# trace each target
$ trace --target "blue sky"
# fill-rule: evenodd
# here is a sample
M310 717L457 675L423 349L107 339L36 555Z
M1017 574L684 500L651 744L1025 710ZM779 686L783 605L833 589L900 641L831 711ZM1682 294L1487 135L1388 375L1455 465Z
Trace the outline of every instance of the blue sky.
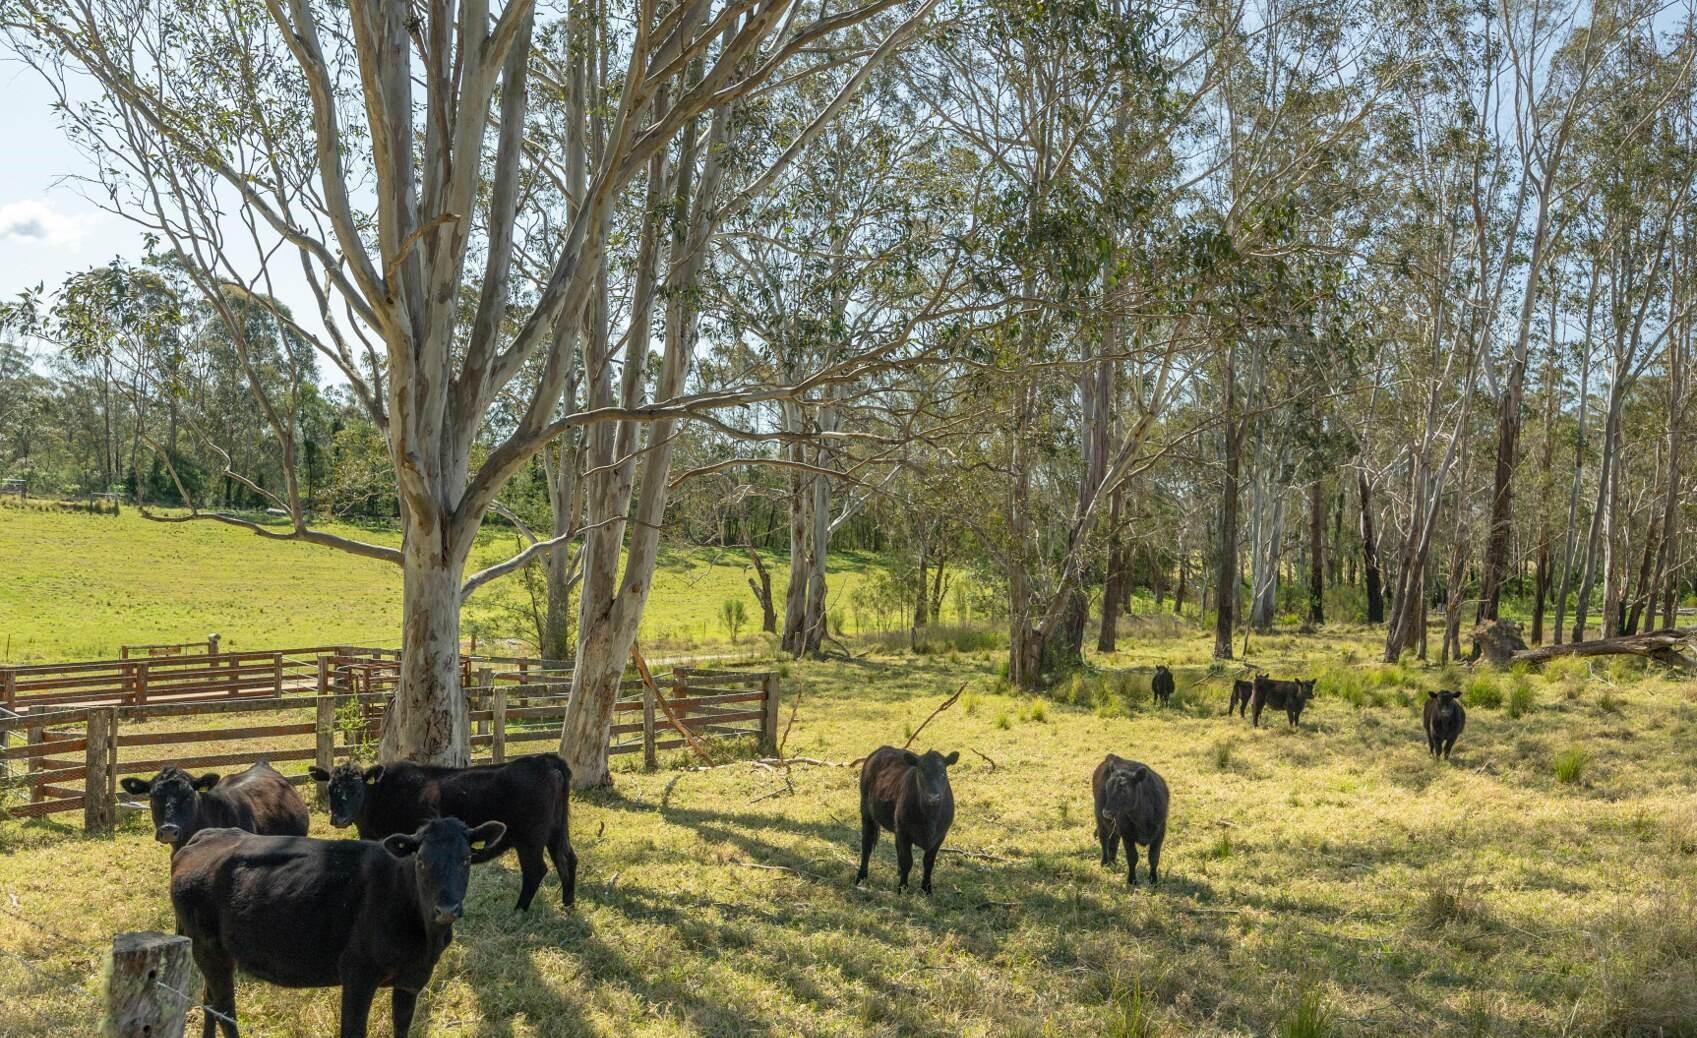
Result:
M44 282L50 289L71 272L110 260L115 254L134 259L142 252L140 231L122 218L103 212L84 197L78 185L61 181L91 169L87 160L66 141L51 110L52 96L34 71L13 60L0 61L0 140L10 141L12 159L0 163L0 298L11 298L24 289Z

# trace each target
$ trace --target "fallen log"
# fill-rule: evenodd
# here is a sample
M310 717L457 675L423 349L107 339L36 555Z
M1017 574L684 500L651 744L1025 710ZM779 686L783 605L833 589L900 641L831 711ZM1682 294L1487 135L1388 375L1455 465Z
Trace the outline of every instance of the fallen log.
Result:
M1635 635L1599 639L1559 645L1549 645L1514 652L1509 660L1518 663L1540 664L1561 656L1577 656L1584 657L1625 654L1637 655L1687 673L1697 673L1697 663L1680 651L1697 638L1697 628L1668 629Z

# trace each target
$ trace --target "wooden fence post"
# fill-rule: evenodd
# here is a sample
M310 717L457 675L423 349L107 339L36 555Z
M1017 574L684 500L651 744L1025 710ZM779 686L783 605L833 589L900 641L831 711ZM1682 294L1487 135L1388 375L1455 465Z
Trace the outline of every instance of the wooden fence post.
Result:
M761 749L765 754L775 756L778 749L778 718L780 701L777 674L773 672L768 672L763 676L762 683L764 712L761 724Z
M193 980L190 938L151 932L118 934L114 939L106 980L105 1015L101 1034L107 1038L183 1038L187 1011L198 997L190 990Z
M210 633L207 638L208 650L208 655L214 657L218 655L221 638L218 633Z
M319 693L316 702L315 731L315 764L327 772L334 766L334 740L336 725L336 701L334 696L327 691ZM328 783L315 782L318 803L323 804L327 802ZM325 661L321 659L320 666L322 671Z
M474 687L485 690L492 690L495 684L493 670L489 668L482 668L477 671ZM490 734L491 726L490 721L478 721L473 733L480 735Z
M30 799L32 803L38 802L44 799L44 792L33 776L44 769L41 756L33 754L27 758L26 771L30 777ZM46 743L46 733L44 727L30 727L26 733L26 742L28 746L33 747Z
M643 743L644 765L647 770L657 769L656 740L656 713L655 692L653 687L645 683L643 690Z
M111 707L90 709L86 729L84 813L85 832L103 834L111 831L114 822L117 754L117 710Z
M283 694L284 660L283 652L275 652L273 658L273 683L274 693L279 696Z
M498 685L493 688L491 701L492 719L492 740L491 749L492 761L497 764L504 763L506 758L506 727L507 687Z
M147 691L149 664L144 661L134 665L132 672L134 702L138 705L145 705L147 698Z

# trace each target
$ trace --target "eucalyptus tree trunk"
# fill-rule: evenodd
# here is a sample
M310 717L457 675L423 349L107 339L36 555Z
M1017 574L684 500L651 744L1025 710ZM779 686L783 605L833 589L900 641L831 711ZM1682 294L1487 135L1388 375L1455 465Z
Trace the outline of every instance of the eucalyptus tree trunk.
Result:
M1356 470L1360 512L1361 545L1366 602L1366 621L1370 624L1383 623L1385 618L1378 545L1376 541L1371 489L1365 467L1358 465Z
M1557 384L1555 378L1555 351L1553 345L1548 352L1544 371L1545 405L1542 438L1540 483L1543 491L1540 495L1539 517L1534 580L1534 600L1529 642L1535 646L1542 644L1547 599L1551 589L1551 528L1549 520L1549 492L1553 484L1554 440L1554 424L1557 396ZM1550 318L1554 327L1554 313Z
M1237 554L1239 475L1243 423L1236 410L1236 392L1234 368L1229 355L1225 367L1223 413L1223 442L1224 464L1221 499L1217 526L1214 592L1216 609L1213 659L1233 659L1233 617L1239 583Z
M1308 622L1315 625L1325 624L1324 605L1325 578L1324 557L1324 512L1325 506L1322 479L1316 474L1310 487L1310 536L1309 553L1310 577Z
M1578 513L1584 470L1588 422L1590 375L1592 351L1591 337L1597 305L1597 275L1593 268L1586 319L1582 339L1579 410L1577 419L1573 477L1570 486L1561 580L1556 598L1556 609L1553 631L1555 645L1563 643L1567 605L1576 563Z
M1590 599L1595 589L1599 552L1605 569L1613 563L1613 539L1610 535L1613 529L1619 428L1625 393L1624 383L1617 368L1611 377L1602 448L1597 495L1587 538L1571 636L1571 641L1584 641L1588 622ZM1605 632L1609 620L1605 607ZM1605 577L1605 585L1611 585L1612 581Z
M1107 566L1102 599L1102 612L1097 647L1097 652L1110 653L1117 650L1117 627L1121 599L1123 595L1124 563L1121 530L1123 507L1123 488L1116 488L1110 500L1108 543L1106 552Z

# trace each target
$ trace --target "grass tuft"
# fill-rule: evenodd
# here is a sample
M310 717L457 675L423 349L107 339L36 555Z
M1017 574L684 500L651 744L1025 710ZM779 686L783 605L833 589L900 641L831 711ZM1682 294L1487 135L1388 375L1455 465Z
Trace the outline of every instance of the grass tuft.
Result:
M1586 750L1578 747L1570 747L1557 754L1554 761L1554 774L1558 781L1565 784L1576 784L1583 778L1591 760L1590 755Z
M1308 986L1303 989L1280 1023L1278 1031L1279 1038L1327 1038L1332 1034L1334 1014L1323 992L1316 986Z

